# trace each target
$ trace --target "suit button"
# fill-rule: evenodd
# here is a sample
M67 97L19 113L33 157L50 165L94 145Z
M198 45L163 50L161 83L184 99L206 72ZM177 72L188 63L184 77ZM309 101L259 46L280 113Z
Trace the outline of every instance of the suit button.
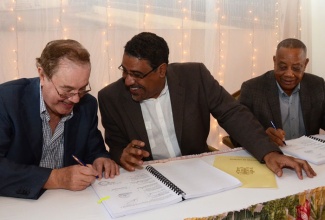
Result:
M31 194L30 193L30 189L23 187L19 188L16 192L16 194L27 195Z

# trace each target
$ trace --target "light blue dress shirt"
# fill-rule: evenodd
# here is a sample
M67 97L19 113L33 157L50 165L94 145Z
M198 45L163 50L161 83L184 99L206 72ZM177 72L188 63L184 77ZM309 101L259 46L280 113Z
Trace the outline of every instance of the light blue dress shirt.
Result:
M282 122L282 127L286 134L285 137L286 140L297 138L298 138L306 134L303 118L300 101L299 90L300 92L300 84L297 85L290 96L287 95L282 89L278 83L277 82L279 98L281 114Z

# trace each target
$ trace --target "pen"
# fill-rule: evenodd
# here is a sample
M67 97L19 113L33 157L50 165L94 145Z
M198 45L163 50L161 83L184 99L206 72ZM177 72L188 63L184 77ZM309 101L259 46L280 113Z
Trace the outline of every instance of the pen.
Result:
M86 166L87 168L87 165L82 161L78 158L76 156L72 155L73 159L78 162L81 166ZM96 177L97 178L99 178L98 174Z
M142 148L136 145L134 145L133 148L140 149L141 151Z
M272 127L276 130L277 129L273 122L274 121L270 121L272 125ZM286 145L285 141L282 141L284 145Z
M142 148L140 146L132 144L132 147L138 149L142 150Z

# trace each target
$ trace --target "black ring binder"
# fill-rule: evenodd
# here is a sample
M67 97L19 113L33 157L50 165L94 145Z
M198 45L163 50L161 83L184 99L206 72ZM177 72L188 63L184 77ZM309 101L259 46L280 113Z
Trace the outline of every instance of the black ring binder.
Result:
M185 195L185 192L183 191L168 179L157 170L153 167L149 165L147 167L146 165L146 170L156 177L158 179L167 186L175 192L176 194L181 195Z
M310 135L311 136L306 136L312 139L316 140L320 142L325 143L325 140L315 137Z

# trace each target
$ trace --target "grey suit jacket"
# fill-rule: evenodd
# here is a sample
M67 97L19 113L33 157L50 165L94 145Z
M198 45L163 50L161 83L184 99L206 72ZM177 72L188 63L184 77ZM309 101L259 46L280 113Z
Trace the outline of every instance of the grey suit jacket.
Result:
M273 70L262 75L244 82L241 87L240 102L249 108L263 126L266 129L271 126L270 121L272 120L278 128L282 128L280 104L278 94L278 88L276 84L276 81ZM306 131L306 135L318 134L320 128L325 129L325 86L324 79L320 77L307 73L306 72L300 84L300 89L299 93L304 123Z
M271 143L265 133L263 128L247 108L241 105L233 99L231 95L216 81L204 65L199 63L174 63L168 65L167 74L167 79L171 102L175 129L176 134L182 155L198 154L209 151L206 142L210 128L210 114L217 119L219 124L229 133L239 140L242 145L255 156L258 160L262 161L264 156L271 151L280 151L278 147ZM145 149L151 153L150 145L142 115L140 104L132 99L130 94L124 83L122 78L117 81L100 90L98 96L99 106L102 118L102 123L105 129L105 140L109 147L112 158L119 164L123 149L134 139L142 140L146 144ZM150 156L147 160L153 160Z
M22 198L37 199L44 191L42 187L48 179L52 169L39 167L42 154L43 139L42 124L40 116L40 85L39 78L33 78L31 79L21 79L5 83L0 85L0 196L18 197ZM73 117L64 123L64 156L63 160L64 166L76 164L71 155L74 154L86 163L92 163L97 157L110 157L105 148L104 141L100 132L97 127L98 123L97 112L97 102L95 98L88 94L83 97L78 104L75 105L73 111Z

